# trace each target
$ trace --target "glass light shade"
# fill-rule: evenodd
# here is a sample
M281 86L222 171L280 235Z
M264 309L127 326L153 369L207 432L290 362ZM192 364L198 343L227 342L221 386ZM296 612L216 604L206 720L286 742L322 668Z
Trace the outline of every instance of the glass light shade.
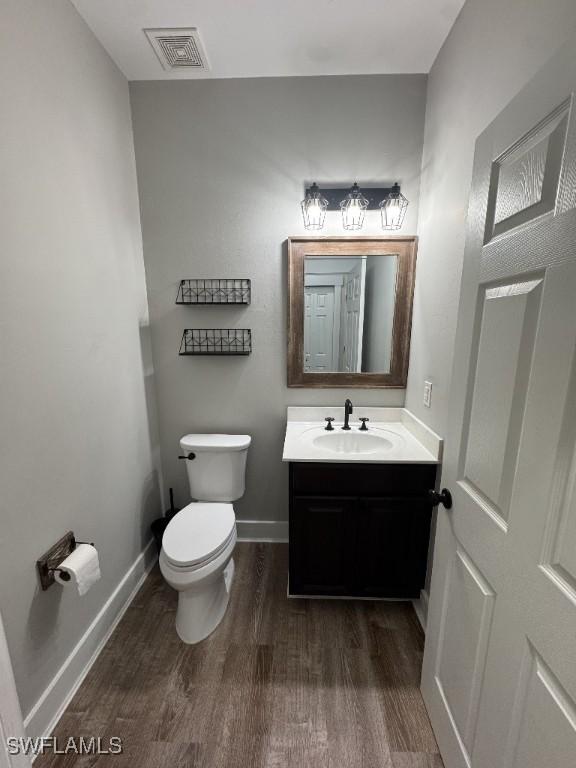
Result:
M382 229L387 230L397 230L402 227L409 202L400 191L399 185L395 184L386 198L380 204L382 223Z
M304 223L305 228L309 230L320 230L323 228L328 202L325 198L323 198L317 185L314 183L306 193L305 199L301 202L301 206Z
M362 228L366 209L368 206L369 202L362 194L357 184L355 183L346 197L340 204L342 215L344 229L349 230L358 230Z

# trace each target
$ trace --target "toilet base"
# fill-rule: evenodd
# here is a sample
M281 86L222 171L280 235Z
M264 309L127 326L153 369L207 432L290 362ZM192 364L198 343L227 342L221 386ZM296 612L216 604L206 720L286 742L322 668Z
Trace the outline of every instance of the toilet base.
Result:
M208 637L217 627L224 617L228 604L235 568L233 558L230 558L226 568L219 573L217 578L197 588L189 590L180 591L178 595L178 604L176 616L176 631L183 642L189 644L196 644Z

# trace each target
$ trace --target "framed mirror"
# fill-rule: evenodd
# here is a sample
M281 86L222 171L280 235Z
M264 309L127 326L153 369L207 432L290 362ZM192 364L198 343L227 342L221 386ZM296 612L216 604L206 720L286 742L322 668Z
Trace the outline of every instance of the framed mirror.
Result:
M288 239L289 304L288 327L288 387L404 388L407 380L417 242L417 237L389 237L326 237L318 238L296 237Z

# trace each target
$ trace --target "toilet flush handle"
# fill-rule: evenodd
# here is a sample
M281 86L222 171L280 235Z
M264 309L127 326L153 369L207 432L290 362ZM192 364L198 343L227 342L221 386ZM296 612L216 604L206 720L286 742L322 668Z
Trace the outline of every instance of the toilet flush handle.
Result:
M194 460L196 457L195 453L191 452L186 455L182 455L178 456L179 459L188 460Z

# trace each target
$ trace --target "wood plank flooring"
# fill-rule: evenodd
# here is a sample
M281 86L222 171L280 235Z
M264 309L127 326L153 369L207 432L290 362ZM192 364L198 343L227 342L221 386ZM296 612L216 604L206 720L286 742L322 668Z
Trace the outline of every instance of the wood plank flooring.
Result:
M123 738L122 755L45 755L37 759L34 768L161 768L398 768L444 768L418 687L424 638L410 603L287 599L287 545L239 544L235 552L236 572L228 613L214 634L195 647L181 644L173 627L177 596L164 582L157 568L151 573L62 718L54 734L62 744L69 737Z

